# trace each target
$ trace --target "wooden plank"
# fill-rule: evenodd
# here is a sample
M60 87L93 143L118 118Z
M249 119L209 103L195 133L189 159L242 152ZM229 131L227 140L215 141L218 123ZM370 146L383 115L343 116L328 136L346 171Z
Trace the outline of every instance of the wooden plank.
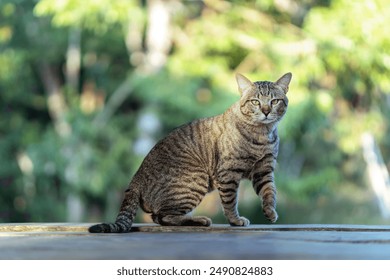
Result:
M138 224L134 226L134 232L127 234L91 234L87 232L88 224L50 223L52 224L31 223L33 224L0 224L0 259L68 259L72 260L91 259L240 259L390 259L390 226L338 225L254 225L244 228L225 225L214 225L208 228L200 227L164 227L156 225Z
M62 223L6 223L4 224L0 224L0 232L88 232L88 226L91 224L84 224Z
M237 232L244 231L248 232L263 231L340 231L363 232L390 232L390 226L386 225L343 225L331 224L327 225L321 224L299 224L277 225L253 225L246 227L234 227L224 224L216 224L209 227L173 226L162 226L154 224L134 224L131 232ZM0 232L63 232L88 233L88 227L94 224L89 223L21 223L8 223L4 224L0 224Z

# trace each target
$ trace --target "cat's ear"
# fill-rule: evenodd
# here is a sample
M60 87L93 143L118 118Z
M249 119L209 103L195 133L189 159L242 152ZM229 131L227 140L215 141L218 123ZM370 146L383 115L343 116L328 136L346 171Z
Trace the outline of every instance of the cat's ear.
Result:
M289 88L289 84L291 80L292 76L292 74L290 72L285 74L275 82L278 85L283 89L285 94L287 94Z
M242 96L248 89L249 89L253 87L253 83L247 78L241 74L237 73L236 75L236 79L238 86L238 88Z

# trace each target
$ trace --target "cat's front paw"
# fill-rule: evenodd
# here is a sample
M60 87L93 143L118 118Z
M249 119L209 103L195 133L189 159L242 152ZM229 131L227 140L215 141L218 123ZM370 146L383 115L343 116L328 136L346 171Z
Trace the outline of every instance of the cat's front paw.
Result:
M247 226L251 223L250 222L247 218L243 217L238 217L237 219L229 221L230 225L233 226Z
M274 207L270 206L267 206L263 208L264 215L271 223L275 223L277 221L278 217L278 215Z

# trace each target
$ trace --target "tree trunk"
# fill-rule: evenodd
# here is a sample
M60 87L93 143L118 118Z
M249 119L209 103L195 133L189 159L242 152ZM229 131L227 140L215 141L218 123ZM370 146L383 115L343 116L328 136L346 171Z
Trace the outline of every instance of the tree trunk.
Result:
M380 151L376 144L375 140L372 134L366 132L362 137L363 155L366 162L367 166L368 175L370 183L377 197L382 216L382 217L386 218L390 218L390 182L389 173L384 162Z
M172 45L171 22L170 1L158 0L147 0L148 10L148 18L146 34L146 54L142 48L142 25L135 20L129 22L127 29L125 39L130 61L136 68L134 72L140 72L144 74L149 74L159 71L165 64ZM115 91L111 96L104 109L94 120L94 125L100 126L104 126L123 102L130 95L134 88L134 81L137 74L133 74L128 77Z
M162 68L165 64L167 60L168 55L172 45L171 18L169 1L159 0L148 0L148 25L146 39L147 52L146 63L145 67L147 71L155 72Z
M65 101L59 80L56 75L54 71L47 62L42 62L39 66L39 73L44 87L47 94L47 104L49 113L54 123L54 127L58 134L62 137L66 137L71 133L71 129L70 125L66 122L65 118L65 114L68 110Z
M79 92L79 78L81 58L81 48L80 44L81 38L81 30L78 28L74 28L69 31L69 38L67 51L66 56L66 70L65 68L66 82L68 88L74 92Z

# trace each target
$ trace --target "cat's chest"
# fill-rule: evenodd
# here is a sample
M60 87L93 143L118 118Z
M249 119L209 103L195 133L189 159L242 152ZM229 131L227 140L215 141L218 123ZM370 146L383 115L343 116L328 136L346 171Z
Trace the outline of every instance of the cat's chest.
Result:
M252 170L253 166L265 156L271 154L276 157L277 153L277 149L274 144L254 144L252 143L243 148L242 149L236 157L234 162L232 162L232 163L240 166L248 172Z
M240 142L241 146L239 150L242 156L257 160L261 158L266 154L272 153L276 158L278 152L279 140L277 134L274 134L270 136L253 136L252 138L246 139Z
M221 150L219 156L218 169L232 170L240 171L245 178L245 174L249 174L253 168L255 164L261 160L265 156L271 154L276 158L278 151L278 145L279 143L278 138L272 139L257 138L250 141L247 140L243 141L238 141L232 145L222 145L225 149Z

